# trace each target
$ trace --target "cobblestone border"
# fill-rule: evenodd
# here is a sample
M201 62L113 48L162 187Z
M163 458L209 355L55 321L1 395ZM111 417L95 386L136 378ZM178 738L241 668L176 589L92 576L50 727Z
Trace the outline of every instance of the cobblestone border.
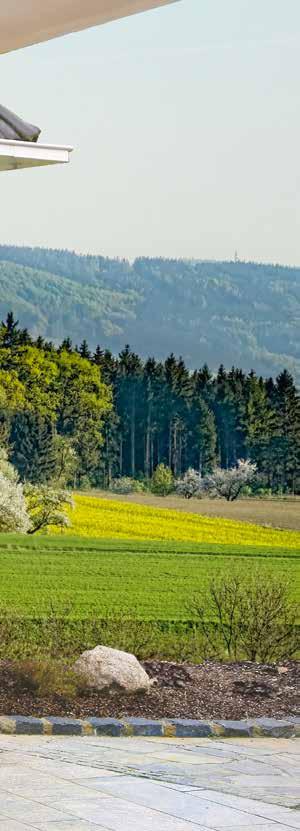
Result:
M184 719L173 719L149 720L142 718L128 718L120 720L108 718L75 719L55 717L37 718L25 716L0 716L0 734L23 735L38 735L119 736L146 736L176 738L201 738L208 737L213 738L260 737L285 738L300 737L300 717L291 717L284 720L279 720L268 718L259 718L242 721L226 720L207 721Z

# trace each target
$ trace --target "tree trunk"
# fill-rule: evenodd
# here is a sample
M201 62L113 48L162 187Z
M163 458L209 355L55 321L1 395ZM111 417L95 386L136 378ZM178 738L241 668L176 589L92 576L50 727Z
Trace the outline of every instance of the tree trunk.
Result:
M179 436L179 440L178 459L178 474L180 478L182 474L182 430L180 430Z
M123 474L123 437L121 434L120 438L120 442L119 459L119 473L121 477Z
M132 403L131 418L131 474L132 478L135 478L135 424L136 406L135 393L134 391Z
M151 403L151 398L149 398L148 403L147 419L146 436L145 459L145 473L148 480L151 474L151 408L152 410Z
M174 474L175 478L177 478L177 460L178 462L177 455L178 450L177 445L177 440L178 436L177 429L178 427L176 421L174 427L173 449L173 457L171 466Z
M169 423L169 446L168 450L169 462L169 467L172 468L172 419Z
M151 440L150 459L150 475L152 476L154 469L154 443L153 432L151 432Z
M161 460L160 453L160 437L158 432L157 437L157 455L156 464L159 465ZM154 470L156 466L154 461L153 463L153 470Z

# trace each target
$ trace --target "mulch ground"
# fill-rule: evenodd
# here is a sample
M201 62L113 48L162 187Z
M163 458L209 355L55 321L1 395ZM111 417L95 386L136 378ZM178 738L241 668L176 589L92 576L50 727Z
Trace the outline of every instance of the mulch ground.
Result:
M152 718L237 719L266 716L280 718L289 715L300 715L300 661L293 661L281 666L258 665L248 662L233 664L207 662L198 666L156 661L149 661L142 663L149 674L155 681L149 694L127 696L116 691L108 695L97 692L84 693L72 701L57 695L39 697L16 680L12 662L0 661L0 715L31 715L39 717L50 715L84 718L93 716L122 718L127 716Z

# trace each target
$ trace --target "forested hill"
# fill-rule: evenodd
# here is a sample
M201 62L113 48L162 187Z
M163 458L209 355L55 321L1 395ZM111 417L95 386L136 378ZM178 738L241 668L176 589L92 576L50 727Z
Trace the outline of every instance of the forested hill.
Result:
M100 256L80 256L68 251L6 246L0 247L0 314L4 317L11 308L23 327L27 327L33 336L41 335L58 343L69 335L75 344L87 339L92 349L98 344L116 353L127 343L142 356L153 354L158 358L165 358L171 351L182 356L191 368L199 367L206 361L213 370L222 362L228 367L241 366L245 370L254 369L265 376L277 374L286 366L300 382L300 269L250 263L189 261L139 258L132 264L125 260L108 259Z

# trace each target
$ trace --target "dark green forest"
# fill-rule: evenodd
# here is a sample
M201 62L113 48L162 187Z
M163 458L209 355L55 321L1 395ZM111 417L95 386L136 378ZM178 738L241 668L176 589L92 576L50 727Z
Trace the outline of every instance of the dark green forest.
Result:
M249 459L257 464L260 485L276 492L300 492L300 398L292 375L285 368L273 380L232 366L228 372L222 363L214 375L205 363L193 371L188 369L183 359L171 353L163 362L151 357L144 360L126 345L117 356L100 345L92 349L84 338L77 348L67 336L58 346L40 336L36 337L19 324L11 311L0 326L0 441L24 481L39 482L56 481L68 487L109 486L113 478L120 476L149 479L157 466L163 463L171 468L175 477L179 477L191 466L205 475L218 464L225 468L235 465L238 459Z
M276 377L285 367L300 385L300 269L240 262L208 262L138 258L132 264L125 260L110 259L99 256L81 256L68 251L6 246L0 247L1 316L5 317L8 309L14 309L15 314L37 339L39 334L58 345L68 333L75 345L88 337L92 351L98 344L117 355L126 342L144 359L153 354L160 360L165 360L171 349L178 355L182 355L187 366L192 370L206 363L216 372L221 359L228 370L232 365L242 366L246 373L254 368L259 375Z

